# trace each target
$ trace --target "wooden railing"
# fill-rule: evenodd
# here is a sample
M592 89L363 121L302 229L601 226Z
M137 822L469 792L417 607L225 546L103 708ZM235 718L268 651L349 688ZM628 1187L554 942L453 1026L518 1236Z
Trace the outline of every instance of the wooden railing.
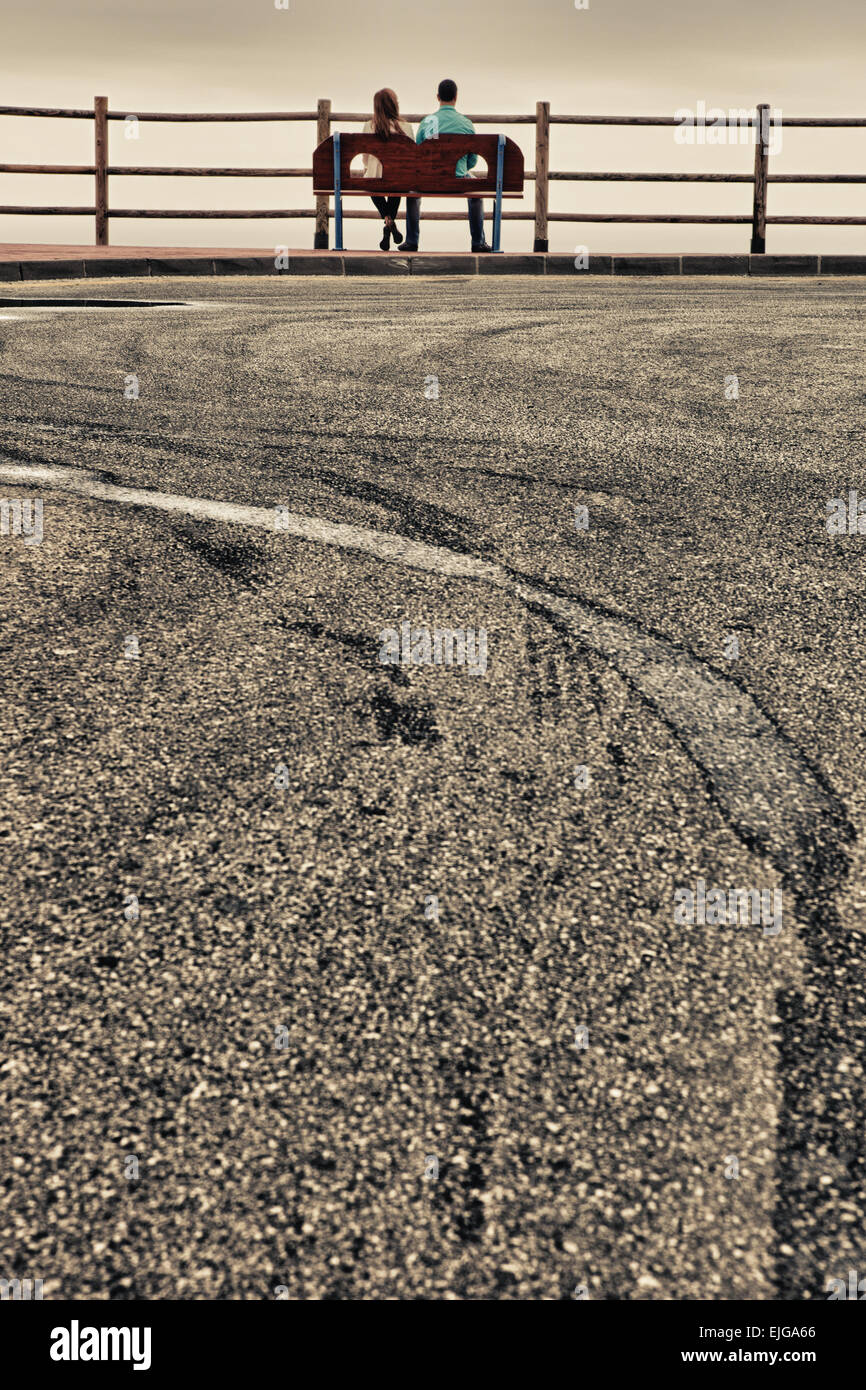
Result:
M729 224L751 224L751 253L760 254L766 250L766 225L866 225L866 217L802 216L767 216L767 188L769 183L808 184L866 184L866 174L769 174L770 133L773 126L822 128L865 127L866 118L771 117L768 104L760 104L749 121L755 132L755 156L753 173L660 173L604 171L566 172L549 170L550 125L704 126L744 128L740 112L725 117L695 116L685 122L678 116L552 115L549 102L537 102L535 115L485 114L469 116L476 125L535 125L535 168L524 177L535 182L535 211L504 212L505 220L534 221L534 251L547 251L549 222ZM333 214L327 197L317 197L315 208L206 210L200 209L111 209L109 202L109 178L131 176L312 178L312 168L185 167L109 165L108 158L108 122L275 122L308 121L316 124L316 144L329 137L332 123L359 123L368 120L368 113L332 112L330 100L320 100L315 112L195 113L128 113L109 110L107 97L96 97L92 110L0 106L0 116L82 119L94 121L94 164L80 165L0 163L0 173L94 175L94 206L0 206L0 214L59 216L93 215L95 219L95 245L107 246L109 219L264 219L315 218L314 248L328 248L328 223ZM548 211L550 181L748 183L753 186L752 213L748 214L638 214ZM426 220L464 220L464 212L425 213ZM355 208L344 212L344 217L379 219L378 212ZM420 113L404 117L414 123L423 119Z

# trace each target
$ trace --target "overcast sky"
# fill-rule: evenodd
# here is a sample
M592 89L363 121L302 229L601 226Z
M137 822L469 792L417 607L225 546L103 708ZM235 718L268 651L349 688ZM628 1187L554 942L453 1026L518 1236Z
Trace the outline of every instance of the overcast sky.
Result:
M586 11L565 0L295 0L283 11L267 0L0 0L2 104L89 107L95 94L106 94L114 110L313 110L318 97L330 97L335 109L368 110L376 87L394 86L406 111L435 109L435 86L442 75L457 79L462 110L530 113L541 98L561 113L669 114L700 101L729 110L767 101L787 115L866 115L866 3L862 0L729 0L722 5L683 0L590 0ZM312 125L141 126L139 141L124 140L122 125L111 125L112 163L265 164L309 165L314 136ZM550 166L562 170L751 170L752 149L676 145L672 129L553 127ZM309 181L116 179L111 182L112 205L176 207L310 206ZM551 210L749 212L747 185L692 186L558 183L551 187ZM313 222L122 221L110 223L112 244L274 246L312 244ZM581 242L597 249L747 249L748 228L553 224L551 249L568 250ZM81 122L1 118L1 162L87 162L92 156L92 125ZM866 129L847 133L790 130L772 164L780 172L866 172ZM770 187L770 211L866 214L866 187ZM91 203L92 179L2 175L1 203ZM41 218L0 216L0 240L92 242L93 219ZM866 228L769 229L770 250L863 248ZM468 237L462 224L430 224L421 230L426 249L461 247ZM532 248L532 223L506 225L505 249ZM372 246L376 224L348 222L349 245ZM534 138L530 127L508 132L522 142L531 169Z

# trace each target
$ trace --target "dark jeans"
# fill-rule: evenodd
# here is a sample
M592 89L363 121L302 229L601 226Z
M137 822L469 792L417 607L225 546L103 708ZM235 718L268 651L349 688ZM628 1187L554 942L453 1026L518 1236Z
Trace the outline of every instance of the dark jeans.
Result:
M467 200L472 247L476 247L484 242L484 220L483 199L479 197L474 197ZM406 241L413 245L417 245L419 240L420 210L420 198L406 198Z
M387 197L380 195L372 196L372 201L384 219L386 216L395 217L399 209L401 199L400 196L391 196Z

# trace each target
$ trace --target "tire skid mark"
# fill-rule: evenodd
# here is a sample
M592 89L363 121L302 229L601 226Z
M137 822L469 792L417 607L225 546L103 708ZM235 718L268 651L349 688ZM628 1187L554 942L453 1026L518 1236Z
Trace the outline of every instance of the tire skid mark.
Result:
M841 801L796 747L742 687L675 644L589 602L570 597L496 562L395 534L288 512L282 514L279 534L354 551L449 578L482 580L546 618L589 650L609 662L672 732L702 772L714 801L748 850L772 863L793 899L809 956L803 991L781 990L778 999L782 1028L780 1049L784 1103L779 1122L776 1278L782 1298L817 1296L821 1292L816 1233L825 1241L837 1212L820 1211L818 1176L821 1147L845 1161L846 1177L837 1187L846 1203L856 1200L863 1173L862 1131L865 1114L863 1092L815 1105L831 1093L839 1047L853 1052L864 1043L864 1019L847 1017L845 988L857 982L859 963L844 937L831 899L849 870L846 847L856 838ZM83 470L55 467L0 466L0 478L57 487L81 497L275 531L276 510L106 484ZM805 998L813 1011L806 1018Z

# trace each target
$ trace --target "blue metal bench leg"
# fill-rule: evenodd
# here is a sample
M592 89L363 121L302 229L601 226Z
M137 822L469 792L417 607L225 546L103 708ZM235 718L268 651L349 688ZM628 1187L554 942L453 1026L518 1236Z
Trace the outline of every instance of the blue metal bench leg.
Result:
M496 197L494 215L493 252L498 254L501 249L502 194L505 144L505 138L502 134L498 136L496 190Z
M333 138L334 166L335 229L335 250L343 251L342 222L341 163L340 133L336 132Z

